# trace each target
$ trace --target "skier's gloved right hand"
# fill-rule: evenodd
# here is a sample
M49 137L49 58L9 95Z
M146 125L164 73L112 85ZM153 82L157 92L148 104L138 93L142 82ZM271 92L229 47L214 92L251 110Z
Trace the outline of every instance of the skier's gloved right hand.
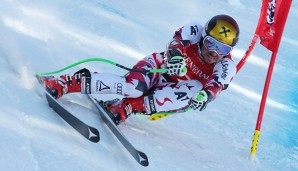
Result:
M167 74L171 76L175 76L174 75L182 77L183 76L187 73L187 69L185 59L181 56L175 56L173 57L168 60L167 60L166 64Z

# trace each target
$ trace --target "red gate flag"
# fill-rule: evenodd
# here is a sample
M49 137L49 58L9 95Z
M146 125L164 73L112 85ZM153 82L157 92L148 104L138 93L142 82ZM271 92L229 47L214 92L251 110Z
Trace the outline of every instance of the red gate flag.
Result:
M253 140L252 142L250 159L254 159L256 154L262 121L265 106L271 79L276 58L281 38L287 18L288 14L292 1L293 0L263 0L261 12L259 22L256 31L255 35L259 35L261 42L259 42L269 50L272 51L272 54L268 70L264 88L257 120L256 127Z
M256 34L260 36L261 44L273 52L277 52L278 50L281 38L287 18L288 14L292 1L293 0L263 0L260 18L259 21L256 31Z

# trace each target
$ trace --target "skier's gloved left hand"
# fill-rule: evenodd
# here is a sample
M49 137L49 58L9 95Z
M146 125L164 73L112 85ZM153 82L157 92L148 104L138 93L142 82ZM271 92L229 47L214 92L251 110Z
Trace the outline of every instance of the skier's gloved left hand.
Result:
M184 58L181 56L175 56L173 57L166 62L166 64L167 74L172 76L174 75L182 77L183 76L187 73L186 63Z
M198 93L194 94L194 96L190 99L189 104L192 109L202 111L205 109L208 103L208 95L205 90L200 90Z

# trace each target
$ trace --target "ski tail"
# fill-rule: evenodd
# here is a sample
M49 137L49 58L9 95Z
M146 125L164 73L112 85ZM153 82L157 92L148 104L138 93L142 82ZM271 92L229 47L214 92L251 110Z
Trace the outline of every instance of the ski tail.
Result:
M149 120L154 121L161 119L170 115L172 114L164 113L158 113L156 114L150 115L148 118Z

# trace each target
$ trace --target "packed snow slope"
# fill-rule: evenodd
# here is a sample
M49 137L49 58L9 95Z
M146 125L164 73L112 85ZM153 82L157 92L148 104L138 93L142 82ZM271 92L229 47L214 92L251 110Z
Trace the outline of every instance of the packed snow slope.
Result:
M101 132L101 141L97 143L88 142L68 125L48 106L44 95L33 75L37 72L45 72L57 70L80 60L92 57L106 58L131 68L140 59L151 53L164 51L175 30L192 21L198 21L203 24L211 17L218 14L229 14L237 20L241 29L240 40L232 54L237 64L249 46L258 21L262 1L232 0L221 0L213 1L197 0L175 1L167 0L161 1L141 0L122 1L112 0L50 0L46 1L32 0L0 0L0 101L1 107L0 116L0 152L0 170L48 171L57 170L153 170L258 170L262 171L283 170L298 170L298 118L297 107L298 95L297 90L298 34L297 30L298 10L298 2L294 0L283 35L273 75L262 126L256 160L252 162L248 159L264 83L271 54L263 46L257 45L247 63L234 79L228 90L224 92L202 112L192 111L167 117L158 121L150 121L145 117L132 116L119 127L135 147L147 154L150 164L146 168L139 165L128 153L111 133L101 119L96 109L85 95L77 94L66 95L59 101L76 116L88 124L93 126ZM79 69L86 67L93 71L116 73L122 75L127 72L105 63L93 62L78 66L60 74L73 73ZM113 96L96 96L100 99L109 99Z

